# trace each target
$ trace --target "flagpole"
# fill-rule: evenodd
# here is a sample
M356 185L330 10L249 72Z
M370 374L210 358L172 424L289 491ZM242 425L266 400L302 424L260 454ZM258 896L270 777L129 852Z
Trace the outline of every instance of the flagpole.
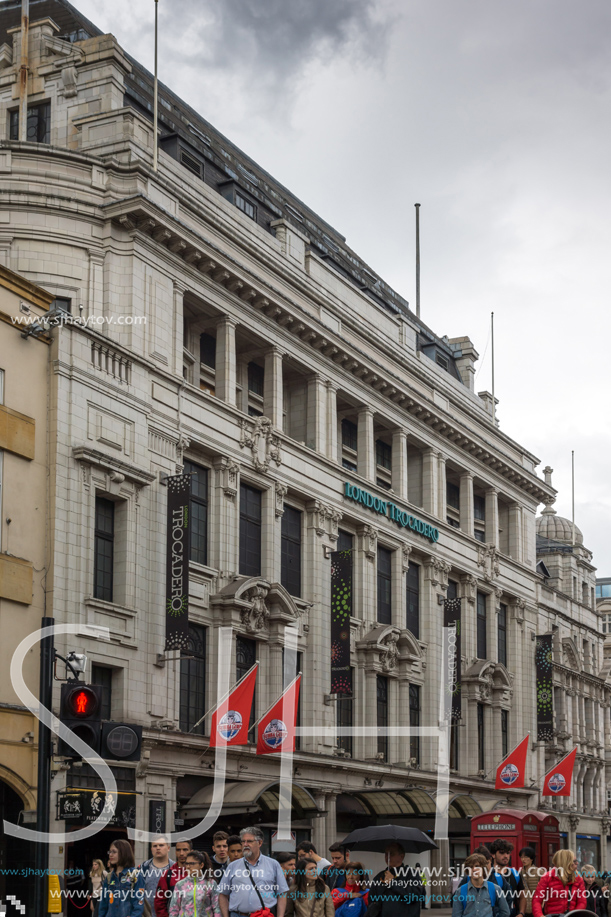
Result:
M251 728L255 728L267 715L272 709L281 697L287 693L295 684L302 674L300 671L293 680L283 691L279 698L276 699L255 722Z
M227 692L220 701L218 701L190 728L189 733L190 733L200 725L211 713L225 702L231 694L234 691L250 676L255 668L259 665L258 659L253 665L237 683L231 688Z
M154 42L154 101L153 144L153 167L154 171L158 171L158 77L158 0L155 0L155 19Z

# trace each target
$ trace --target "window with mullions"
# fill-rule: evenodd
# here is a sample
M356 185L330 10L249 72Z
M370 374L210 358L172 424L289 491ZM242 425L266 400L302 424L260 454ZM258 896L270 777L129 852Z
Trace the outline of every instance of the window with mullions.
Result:
M381 467L390 471L392 467L392 447L383 441L378 439L376 442L376 465Z
M101 710L100 714L102 720L111 720L112 696L112 669L100 665L92 664L91 675L91 684L97 686L101 687Z
M406 576L406 627L418 640L420 637L420 619L419 606L420 584L420 566L414 563L410 562Z
M245 198L243 195L236 191L235 196L235 203L238 208L253 220L256 220L256 209L255 205Z
M114 524L115 506L113 502L103 497L96 497L95 502L94 562L94 597L109 602L113 602L114 531Z
M502 758L506 757L508 754L508 742L509 726L508 717L509 715L507 710L500 710L501 720L501 730Z
M459 751L460 753L459 742L460 740L459 723L451 724L450 731L450 769L458 771L459 769Z
M377 753L383 755L383 760L387 762L388 756L388 736L386 732L388 725L388 678L384 676L376 675L377 713L377 728L385 731L377 737Z
M485 594L477 591L476 637L476 654L478 659L487 659L487 598Z
M28 107L27 116L27 133L26 140L29 142L50 144L50 102L45 102L37 105ZM19 110L15 110L10 113L10 140L19 140Z
M354 670L351 666L347 674L349 681L350 694L338 694L336 705L336 717L337 727L353 727L354 685ZM338 748L343 749L348 755L353 756L353 737L350 735L338 735L336 740Z
M200 336L200 362L206 366L214 370L216 363L216 338L208 333L202 333Z
M341 423L342 441L342 445L357 452L358 444L358 426L353 422L344 418Z
M291 596L301 597L301 551L302 529L302 513L292 507L285 504L281 525L281 583Z
M420 697L421 693L419 685L410 684L409 689L409 717L410 727L420 727L421 698ZM410 758L414 759L414 764L420 766L420 735L410 735Z
M485 771L485 734L484 705L478 702L477 707L477 731L478 753L478 771Z
M248 363L248 390L254 394L263 397L264 393L264 368L253 362Z
M339 530L338 534L337 551L351 551L353 548L353 536L352 534L342 530Z
M185 732L189 732L206 712L205 697L206 651L206 628L200 625L189 623L187 648L181 656L180 663L180 702L179 717L180 729ZM205 723L201 722L193 731L193 734L203 735Z
M456 581L450 580L448 581L447 596L448 599L454 599L458 598L458 585Z
M507 664L507 606L501 603L498 615L498 662L506 666Z
M91 765L79 761L79 766L72 764L68 770L66 783L67 787L74 788L105 790L105 786L103 780ZM115 778L118 792L136 792L136 768L110 766L110 770Z
M207 564L207 532L208 510L208 470L190 461L184 461L184 474L191 474L191 491L189 507L190 515L190 560L202 564Z
M377 619L379 623L386 624L392 624L392 551L379 547L377 553Z
M459 486L450 482L447 482L446 487L446 500L447 506L459 510L460 508L460 490Z
M261 570L262 492L247 485L241 483L240 490L240 529L239 570L240 574L252 576L261 576Z
M480 521L485 521L485 497L476 494L473 498L474 510L474 519Z
M236 641L236 682L243 678L256 662L256 642L247 638L237 636ZM257 706L256 697L256 685L255 687L248 734L249 742L254 743L256 740L255 734L256 710Z

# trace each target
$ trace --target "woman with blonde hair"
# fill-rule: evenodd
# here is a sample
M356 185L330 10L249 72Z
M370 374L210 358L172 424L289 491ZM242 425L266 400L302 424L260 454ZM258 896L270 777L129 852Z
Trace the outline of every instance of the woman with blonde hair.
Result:
M578 864L575 854L572 850L562 849L555 853L552 862L552 869L548 870L539 881L533 898L532 909L533 917L540 917L563 914L573 910L586 909L587 901L584 882L577 872Z
M94 859L89 874L89 882L90 908L94 917L97 917L98 908L102 892L102 884L107 875L102 859Z

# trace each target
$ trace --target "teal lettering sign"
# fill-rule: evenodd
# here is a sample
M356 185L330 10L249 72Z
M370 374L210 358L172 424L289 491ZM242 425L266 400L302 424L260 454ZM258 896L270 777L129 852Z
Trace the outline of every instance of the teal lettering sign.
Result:
M439 530L431 525L403 510L390 501L380 499L356 486L346 482L344 488L345 497L358 503L375 512L385 516L402 528L408 528L435 543L439 538Z

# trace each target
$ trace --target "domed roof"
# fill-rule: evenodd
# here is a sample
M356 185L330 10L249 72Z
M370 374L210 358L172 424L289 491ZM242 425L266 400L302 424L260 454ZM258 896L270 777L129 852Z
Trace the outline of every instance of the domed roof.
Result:
M573 544L573 525L572 521L557 514L551 505L547 505L540 516L536 520L536 533L541 537L565 544ZM583 546L583 536L581 530L575 525L575 542Z

